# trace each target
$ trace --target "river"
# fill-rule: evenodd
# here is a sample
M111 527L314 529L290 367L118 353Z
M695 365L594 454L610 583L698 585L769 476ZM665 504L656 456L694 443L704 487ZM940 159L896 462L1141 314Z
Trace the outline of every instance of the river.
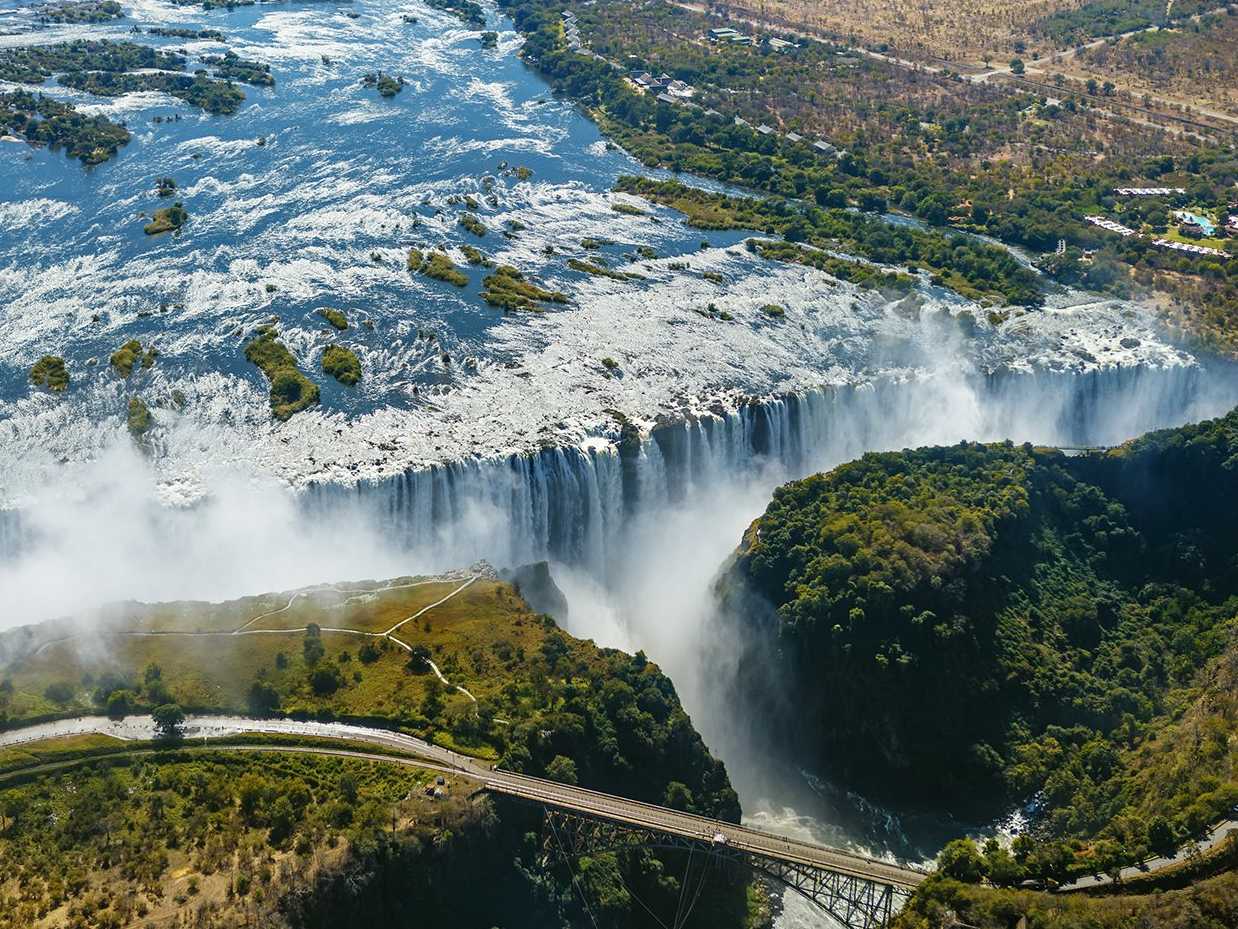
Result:
M235 116L210 116L156 93L106 100L47 84L45 92L128 124L134 139L111 161L89 170L55 152L0 143L0 532L0 594L15 622L79 609L90 599L222 598L344 578L392 576L488 559L501 564L549 557L572 603L567 628L607 645L645 650L669 672L708 743L727 761L749 819L765 828L912 857L931 854L941 826L875 808L790 763L756 764L716 697L733 668L707 592L714 574L777 483L876 449L971 438L1101 445L1229 408L1238 396L1232 373L1171 343L1140 306L1055 293L1045 310L1002 318L926 284L915 299L892 302L807 269L758 261L742 247L743 233L699 233L668 210L609 192L619 175L644 171L518 59L520 39L506 19L489 10L498 47L483 50L478 32L413 0L268 4L214 11L136 0L115 24L37 28L12 0L0 0L0 47L85 37L131 39L134 25L221 29L225 42L136 37L145 43L185 49L191 61L227 50L272 65L274 88L251 88ZM271 421L263 377L242 356L243 341L272 319L301 367L322 386L322 404L282 424ZM477 296L484 269L465 266L465 244L571 298L541 314L502 314ZM162 205L153 184L170 175L191 218L179 235L145 236L141 216ZM446 249L470 279L462 290L405 270L409 247ZM27 370L44 353L64 355L73 383L63 397L29 389ZM337 340L357 352L365 374L354 389L321 374L322 350ZM130 338L159 349L156 363L125 381L109 370L108 355ZM124 431L129 396L149 403L156 427L141 448ZM642 429L643 443L626 466L617 453L618 412ZM385 100L360 80L378 70L405 78L404 91ZM629 278L596 277L568 268L566 259L602 260ZM459 224L469 196L489 231L480 239ZM811 926L818 918L788 897L783 926ZM351 328L337 335L316 313L326 306L344 310ZM770 302L786 308L778 320L761 311Z

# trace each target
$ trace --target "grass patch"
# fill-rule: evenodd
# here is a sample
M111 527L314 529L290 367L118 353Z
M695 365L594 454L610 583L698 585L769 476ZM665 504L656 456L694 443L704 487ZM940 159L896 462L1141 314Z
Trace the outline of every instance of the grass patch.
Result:
M325 320L338 331L346 331L349 327L349 323L345 314L337 308L325 307L318 310L317 314Z
M624 215L639 217L643 217L650 215L645 211L632 205L622 202L610 204L612 211Z
M567 261L568 268L594 276L609 278L620 281L639 280L644 279L641 275L630 272L619 272L604 267L596 262L573 258Z
M66 390L70 381L63 358L59 356L43 355L32 367L29 374L30 380L35 386L55 392L62 392Z
M244 350L246 359L260 368L270 384L270 403L273 415L282 422L299 412L319 402L319 388L300 371L293 356L279 340L275 328L267 326L260 330L259 334L246 345Z
M324 372L332 376L339 382L348 386L353 386L359 381L362 375L362 370L360 362L356 354L348 348L336 345L326 347L322 357L322 367Z
M181 229L188 219L188 213L180 202L176 202L172 206L158 209L154 213L151 221L143 227L146 235L155 235L167 232L173 232Z
M461 246L461 250L469 264L478 266L491 268L495 266L495 262L474 246L466 245Z
M479 237L484 237L488 230L484 223L474 214L470 212L466 212L461 215L459 222L461 226L471 233Z
M514 267L505 265L499 267L495 272L484 279L483 284L482 296L488 304L508 310L520 310L541 311L544 302L567 303L567 296L561 292L546 290L529 281Z
M407 266L410 272L417 273L461 287L466 286L469 281L468 277L460 271L448 255L440 251L432 251L428 256L424 256L420 250L413 248L409 251Z
M139 340L131 339L125 343L110 356L109 363L119 376L126 379L130 377L135 366L140 365L143 370L148 369L153 366L158 355L158 350L151 346L145 353Z
M127 429L135 439L140 439L153 427L153 420L148 407L143 400L137 397L133 397L129 399L127 415Z

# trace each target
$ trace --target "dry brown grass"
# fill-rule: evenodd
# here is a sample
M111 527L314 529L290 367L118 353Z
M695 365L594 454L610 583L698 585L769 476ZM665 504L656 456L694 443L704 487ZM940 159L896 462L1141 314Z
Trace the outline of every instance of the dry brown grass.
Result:
M1016 40L1028 41L1028 25L1058 11L1078 8L1084 0L906 0L868 0L858 3L853 0L743 0L724 4L738 15L795 26L809 31L836 34L864 45L887 43L899 52L913 53L956 61L980 62L988 54L1002 64L1013 51Z

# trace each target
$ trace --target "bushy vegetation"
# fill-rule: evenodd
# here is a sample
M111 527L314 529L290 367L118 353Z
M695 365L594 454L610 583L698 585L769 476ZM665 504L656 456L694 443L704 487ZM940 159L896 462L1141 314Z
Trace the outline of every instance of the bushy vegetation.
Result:
M404 88L404 81L402 77L397 77L381 72L365 74L362 81L366 86L376 88L383 98L392 98Z
M750 229L783 235L789 242L763 244L761 253L770 258L808 264L849 279L870 281L877 285L900 280L897 276L876 268L863 272L853 263L823 255L815 257L811 251L797 247L797 242L821 248L841 249L882 264L923 266L968 296L979 297L991 294L1010 304L1039 305L1044 297L1034 275L1003 250L958 235L951 237L892 225L880 219L838 208L798 207L786 202L715 194L674 181L659 181L628 176L620 179L615 190L642 196L684 212L689 225L703 229Z
M244 351L246 359L260 368L270 384L270 403L273 415L281 421L289 419L293 415L319 402L319 388L300 371L293 356L278 338L278 332L270 326L263 328L245 347Z
M191 75L180 73L185 68L186 58L175 52L167 52L131 42L95 41L80 40L61 44L10 47L0 50L0 79L21 83L39 84L58 73L61 85L104 96L116 96L139 91L160 91L184 100L209 112L225 114L234 112L245 98L243 92L229 82L211 80L202 73Z
M325 349L322 358L322 370L347 386L353 386L361 379L362 371L360 362L356 354L351 350L345 347L337 345L331 345Z
M143 400L137 397L131 397L128 403L127 417L126 421L128 430L135 439L141 439L154 425L150 410Z
M429 277L460 287L468 286L469 278L461 272L446 253L439 251L431 251L428 256L424 256L420 250L413 248L408 253L407 266L409 271L415 273L421 273Z
M977 813L1036 795L1044 804L1037 835L1048 844L1037 877L1061 876L1062 868L1085 868L1108 847L1128 861L1197 833L1238 803L1235 761L1238 725L1234 707L1238 581L1233 562L1238 514L1237 410L1221 420L1153 434L1114 451L1074 457L1022 445L969 445L870 455L830 472L784 486L746 535L732 575L773 603L804 728L833 772L864 781L866 791L950 799L955 807Z
M84 116L71 105L58 102L41 94L35 95L24 91L0 92L0 131L10 132L34 144L45 144L54 149L63 147L66 153L88 165L99 164L114 156L119 147L128 143L131 137L127 129L101 116Z
M174 52L167 52L131 42L95 41L80 40L72 42L46 45L12 46L0 50L0 79L22 83L41 83L54 74L79 74L85 72L103 72L118 74L141 69L155 69L171 71L182 71L186 62L183 56Z
M459 222L461 226L471 233L479 237L484 237L487 232L487 228L483 222L474 214L470 212L466 212L461 215Z
M244 92L230 82L213 80L202 74L191 75L155 73L73 72L59 76L59 84L102 96L114 97L136 92L158 91L180 99L209 113L227 115L235 112L245 99Z
M345 331L350 327L346 315L339 308L325 307L320 309L316 312L333 327L338 331Z
M545 290L527 279L515 268L507 265L502 265L492 274L483 279L482 297L488 304L510 310L542 311L541 304L546 302L565 303L568 299L562 292Z
M29 374L30 381L36 386L55 392L62 392L67 389L70 381L63 358L59 356L43 355L32 367Z
M122 378L129 379L136 364L143 369L148 369L153 366L158 356L158 351L152 346L143 352L141 341L132 338L126 342L110 356L109 364Z
M426 0L429 6L452 14L458 17L474 28L481 29L485 24L485 13L483 7L472 0Z
M171 206L155 210L150 222L144 225L144 232L148 235L155 235L166 232L174 232L180 230L188 219L188 212L184 207L182 203L178 201Z
M223 56L208 56L203 59L204 63L213 67L215 76L230 81L236 81L256 86L274 87L275 81L269 65L241 58L229 49Z
M43 22L70 24L81 23L101 23L121 18L123 14L121 5L115 0L62 0L46 4L38 9L38 19Z
M469 264L484 267L494 267L494 261L474 246L465 244L461 246L461 250Z

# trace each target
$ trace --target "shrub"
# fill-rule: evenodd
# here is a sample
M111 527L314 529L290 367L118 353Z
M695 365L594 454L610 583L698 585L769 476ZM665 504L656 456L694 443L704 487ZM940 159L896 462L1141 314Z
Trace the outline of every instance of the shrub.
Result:
M63 392L69 386L69 379L63 358L58 356L44 355L32 367L30 371L30 379L32 383L39 387L56 392Z
M348 386L353 386L360 380L362 373L360 361L354 352L342 346L333 345L326 348L322 357L322 367L324 372L332 376L339 382Z

